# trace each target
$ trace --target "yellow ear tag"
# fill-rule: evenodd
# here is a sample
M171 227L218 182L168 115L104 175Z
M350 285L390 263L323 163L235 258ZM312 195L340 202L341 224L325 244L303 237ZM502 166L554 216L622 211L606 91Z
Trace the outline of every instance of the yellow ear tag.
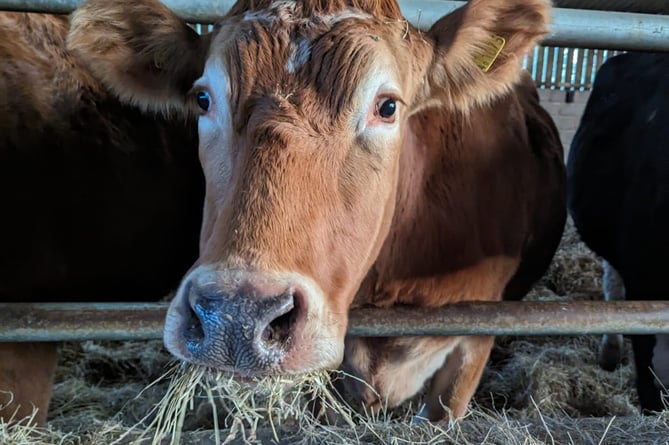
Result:
M489 41L483 44L480 48L481 52L474 55L474 63L484 72L488 72L506 44L506 40L502 37L494 34L492 34Z

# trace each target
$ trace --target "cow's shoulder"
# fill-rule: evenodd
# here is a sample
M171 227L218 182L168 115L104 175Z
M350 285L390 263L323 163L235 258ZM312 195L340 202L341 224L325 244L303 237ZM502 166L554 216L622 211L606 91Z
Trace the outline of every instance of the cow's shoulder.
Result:
M615 266L628 280L635 266L631 263L643 263L639 258L662 257L663 253L656 251L656 246L666 245L663 229L659 229L669 217L669 154L665 148L669 135L669 57L663 54L645 53L627 53L608 59L599 70L581 122L571 145L568 163L569 197L569 208L580 235L590 248Z
M0 49L11 55L19 45L30 45L34 52L49 51L53 57L58 53L57 48L64 47L67 36L69 22L66 16L12 12L1 12L0 17L0 33L4 38L0 43Z
M600 128L603 124L608 130L609 126L614 132L621 128L622 119L628 119L633 116L630 111L640 104L659 95L666 95L669 82L669 55L657 53L624 53L608 59L599 69L581 122L586 125L590 122L597 121L596 126Z

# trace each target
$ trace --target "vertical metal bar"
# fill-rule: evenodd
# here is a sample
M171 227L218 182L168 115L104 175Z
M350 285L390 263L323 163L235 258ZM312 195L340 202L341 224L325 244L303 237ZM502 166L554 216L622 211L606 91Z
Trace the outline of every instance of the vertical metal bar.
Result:
M597 49L590 49L589 52L589 56L586 62L586 70L584 86L585 89L591 89L594 78L596 72L594 68L595 59L594 53Z
M566 66L566 86L571 89L574 89L576 84L575 80L574 65L574 58L577 57L578 49L569 48L567 49Z
M584 66L585 60L587 56L587 49L579 49L579 56L577 60L576 67L576 82L579 87L580 88L584 86Z
M546 59L547 47L542 46L538 54L538 73L537 80L542 89L547 87L546 74L547 69L546 64Z
M556 48L557 52L556 67L556 87L562 90L565 89L566 81L566 66L565 55L566 49L560 47Z
M535 47L531 54L531 71L532 77L535 81L536 84L539 85L538 78L538 60L540 48L538 45L537 47Z

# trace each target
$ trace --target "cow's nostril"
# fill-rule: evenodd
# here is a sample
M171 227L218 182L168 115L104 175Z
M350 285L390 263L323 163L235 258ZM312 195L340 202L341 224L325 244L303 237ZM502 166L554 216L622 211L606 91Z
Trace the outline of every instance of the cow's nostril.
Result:
M196 345L201 345L203 340L205 336L202 322L196 312L188 304L188 311L187 318L185 326L184 337L187 343L191 349Z
M298 317L299 311L298 305L296 299L291 298L289 304L284 305L281 309L281 313L269 323L262 333L261 339L265 346L271 349L280 348L284 347L290 343L292 334Z

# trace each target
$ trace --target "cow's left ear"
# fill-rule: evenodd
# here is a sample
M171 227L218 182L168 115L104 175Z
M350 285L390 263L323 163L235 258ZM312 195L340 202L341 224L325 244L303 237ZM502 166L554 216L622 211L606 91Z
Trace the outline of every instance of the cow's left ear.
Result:
M547 33L550 14L550 2L546 0L470 0L466 5L435 23L428 33L435 43L435 52L428 76L429 96L449 101L449 105L465 112L477 105L484 105L507 93L520 78L523 56L538 43L542 36Z
M202 73L208 48L209 38L200 36L182 20L157 0L89 0L72 14L67 42L68 50L80 57L95 77L99 81L123 102L137 106L145 110L188 115L191 107L187 95L193 83Z

